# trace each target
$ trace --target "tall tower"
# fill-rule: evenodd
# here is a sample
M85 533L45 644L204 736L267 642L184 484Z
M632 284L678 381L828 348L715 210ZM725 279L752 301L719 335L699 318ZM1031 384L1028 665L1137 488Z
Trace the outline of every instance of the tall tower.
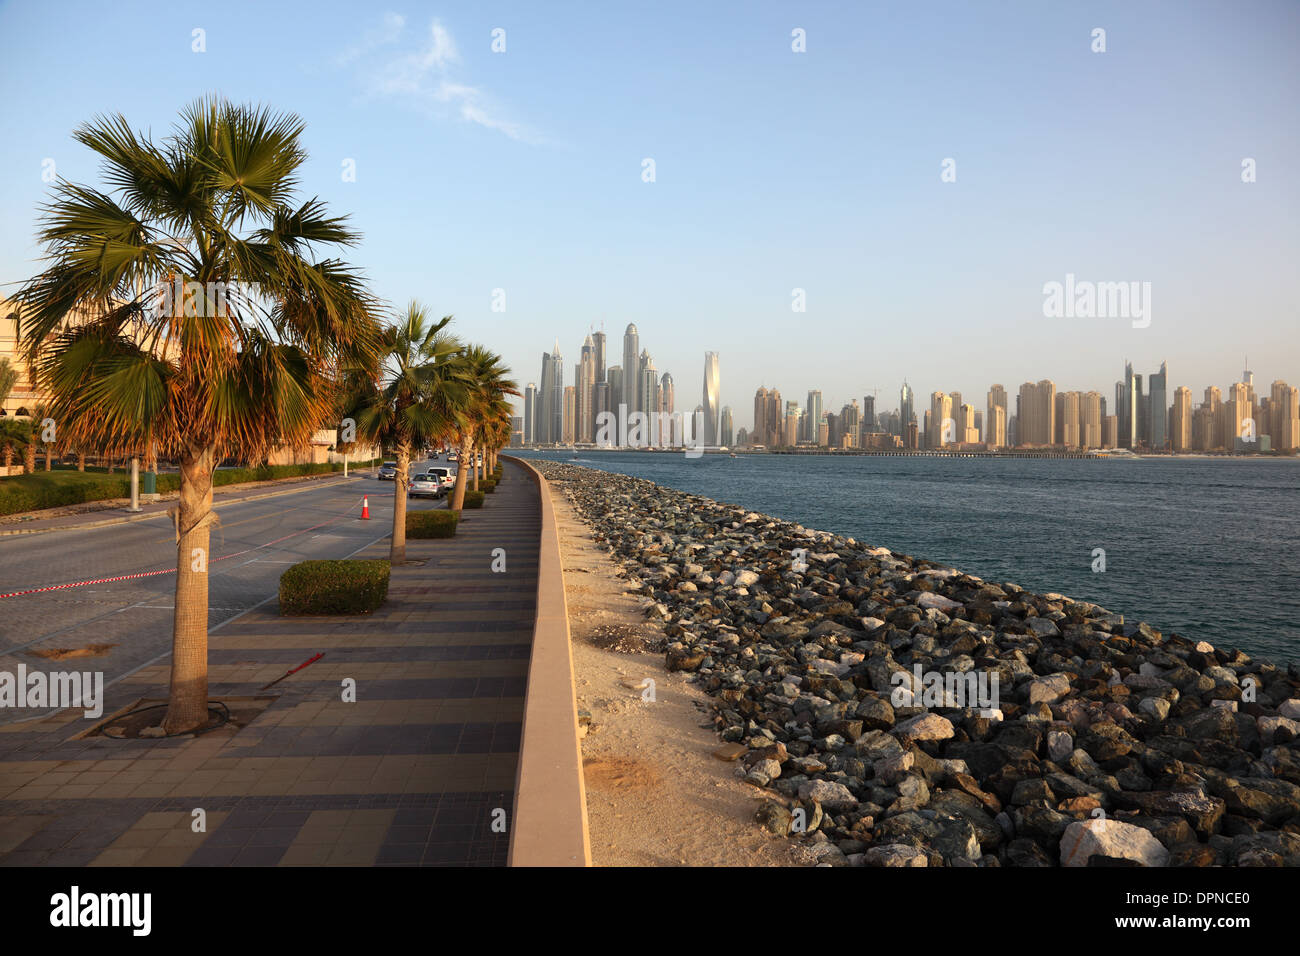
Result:
M579 442L594 442L595 415L596 351L593 337L590 333L585 340L580 353L580 361L577 367L575 423L575 440Z
M823 396L821 390L811 390L807 393L804 429L804 438L814 445L818 444L818 430L823 414Z
M734 427L732 410L730 406L724 406L721 411L720 422L720 445L731 447L734 443Z
M552 368L550 441L558 443L563 440L564 428L564 406L563 361L557 338L550 360Z
M674 447L682 442L683 436L680 432L674 433L672 418L675 411L675 387L672 375L668 372L664 372L660 377L659 388L659 411L665 416L662 420L666 423L664 427L663 443L667 446Z
M718 353L710 351L705 353L703 388L704 430L704 446L715 446L719 444L720 379Z
M535 442L537 388L535 383L529 382L526 387L524 397L523 444L531 444Z
M539 389L535 399L534 441L539 444L548 444L553 441L552 434L554 391L554 371L550 354L543 353Z
M1149 402L1147 435L1149 444L1152 449L1159 450L1165 448L1168 435L1167 377L1167 362L1162 361L1159 372L1148 377Z
M626 405L626 413L642 410L639 397L640 379L639 346L639 334L635 324L629 323L625 332L623 346L623 384L622 393L619 398L620 403Z
M1007 444L1008 438L1006 433L1007 417L1007 392L1002 384L992 384L987 394L987 411L985 419L985 434L984 439L991 448L1003 447ZM1000 415L996 409L1001 409Z
M595 382L606 382L606 335L603 329L592 333L591 337L593 341L595 353Z
M914 410L914 393L905 380L900 390L900 427L905 447L916 449L917 444L915 439L910 437L909 426L916 421Z

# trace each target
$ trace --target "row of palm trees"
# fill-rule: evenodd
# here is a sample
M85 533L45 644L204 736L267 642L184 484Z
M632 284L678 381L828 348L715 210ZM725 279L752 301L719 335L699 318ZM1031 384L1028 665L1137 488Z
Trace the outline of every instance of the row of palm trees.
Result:
M161 143L133 130L122 115L98 117L74 131L74 138L100 156L105 189L60 180L40 212L39 237L46 247L45 267L18 292L22 355L48 400L62 439L112 455L139 455L147 448L179 463L180 494L172 515L177 547L172 669L164 732L185 733L207 723L208 564L214 469L227 456L257 463L278 445L303 446L324 423L355 419L358 441L378 441L395 449L399 463L392 558L405 560L405 485L412 450L433 442L458 443L465 457L481 447L492 459L508 437L506 396L518 392L498 356L449 335L450 316L433 323L416 303L392 326L359 272L338 256L361 238L343 216L332 216L318 198L298 200L298 173L306 158L299 117L210 97L192 104ZM460 468L452 506L462 506L468 467ZM158 300L151 291L179 283L184 295Z

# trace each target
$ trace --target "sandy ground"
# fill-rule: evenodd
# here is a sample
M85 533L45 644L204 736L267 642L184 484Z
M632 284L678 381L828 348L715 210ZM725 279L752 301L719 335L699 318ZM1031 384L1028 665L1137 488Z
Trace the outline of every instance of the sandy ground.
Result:
M645 621L637 595L626 590L606 552L590 538L590 532L561 492L553 491L563 558L578 707L590 713L590 728L582 743L592 859L597 866L769 866L806 865L796 843L767 834L752 821L762 792L735 776L736 765L711 756L723 744L708 724L707 695L686 681L684 674L665 671L662 652L649 651L646 644L664 638L659 628ZM646 680L653 679L653 702L650 693Z

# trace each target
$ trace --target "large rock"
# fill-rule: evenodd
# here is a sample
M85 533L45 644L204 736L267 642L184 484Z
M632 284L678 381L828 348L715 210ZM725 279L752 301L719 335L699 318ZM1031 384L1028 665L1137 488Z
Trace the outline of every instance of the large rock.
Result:
M1038 678L1029 682L1027 691L1029 704L1032 705L1040 702L1050 704L1066 696L1070 690L1070 684L1069 677L1064 674L1053 674L1045 677Z
M859 801L843 783L820 780L810 780L799 785L798 796L801 801L816 801L829 810L836 812L855 808Z
M895 726L892 732L903 741L921 741L944 740L952 738L955 732L953 725L948 719L934 713L924 713L911 718Z
M1111 819L1092 819L1070 824L1061 838L1060 847L1061 866L1086 867L1093 856L1133 861L1143 866L1162 867L1168 863L1169 851L1146 829Z
M918 847L902 844L888 844L869 848L864 855L864 865L874 867L918 867L923 868L928 866L928 854Z

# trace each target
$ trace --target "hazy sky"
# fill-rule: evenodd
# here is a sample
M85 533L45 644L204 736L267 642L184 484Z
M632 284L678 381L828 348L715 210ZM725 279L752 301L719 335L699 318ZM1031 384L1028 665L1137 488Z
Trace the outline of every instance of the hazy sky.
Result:
M308 122L302 190L349 214L366 239L352 254L381 296L398 306L413 297L456 319L460 333L502 352L522 385L539 377L541 353L559 338L569 380L585 332L604 326L616 357L625 325L634 321L659 370L674 373L680 409L697 404L706 349L720 352L723 403L735 406L737 427L750 425L754 388L763 383L802 403L808 388L822 388L828 410L878 387L878 408L893 408L904 376L920 395L954 388L979 407L989 384L1053 378L1059 389L1099 389L1109 398L1127 357L1145 374L1169 360L1171 391L1236 380L1247 354L1258 382L1300 381L1300 4L1292 2L994 3L410 3L324 3L8 3L0 7L0 77L5 135L0 138L0 292L35 271L34 209L49 191L42 170L98 185L97 164L69 133L97 112L116 111L160 136L192 99L212 91L298 113ZM1043 286L1073 273L1078 280L1151 282L1149 326L1121 318L1045 318ZM791 311L793 289L805 289L806 312ZM1245 158L1254 159L1256 182L1241 182ZM793 52L793 30L804 30L807 52ZM942 182L944 160L955 160L956 182ZM505 53L491 50L495 28L504 29ZM1093 52L1095 28L1105 29L1105 52ZM494 289L504 290L505 312L492 311ZM655 182L643 181L644 159L654 159Z

